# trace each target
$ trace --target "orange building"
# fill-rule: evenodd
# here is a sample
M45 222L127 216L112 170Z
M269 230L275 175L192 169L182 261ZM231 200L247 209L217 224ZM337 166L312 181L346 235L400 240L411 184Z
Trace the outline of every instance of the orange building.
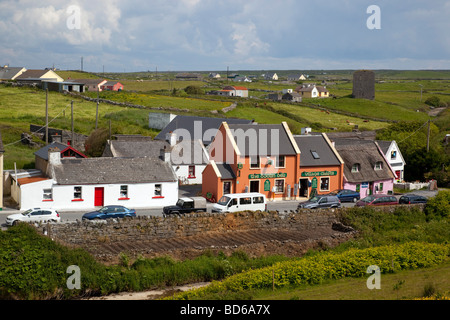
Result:
M202 195L214 202L219 199L225 194L233 193L258 192L266 195L268 200L284 200L297 199L310 195L313 189L319 194L328 192L342 187L342 173L343 165L336 155L330 163L331 156L335 151L324 134L319 136L322 140L321 146L327 150L327 157L321 163L307 162L302 168L301 151L287 124L249 124L245 125L239 124L230 125L224 122L219 129L213 141L209 146L210 162L203 172ZM315 176L320 175L320 186L318 187L319 180ZM321 147L320 153L324 154ZM301 184L304 189L299 189Z

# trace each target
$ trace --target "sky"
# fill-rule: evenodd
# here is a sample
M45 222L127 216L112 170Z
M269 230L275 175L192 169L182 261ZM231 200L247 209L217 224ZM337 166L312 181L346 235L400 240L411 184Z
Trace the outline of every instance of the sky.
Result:
M31 69L54 67L64 70L79 70L83 59L83 70L95 72L177 71L267 70L397 69L450 69L450 0L323 0L319 1L287 0L149 0L145 1L93 0L46 1L18 0L0 0L0 64Z

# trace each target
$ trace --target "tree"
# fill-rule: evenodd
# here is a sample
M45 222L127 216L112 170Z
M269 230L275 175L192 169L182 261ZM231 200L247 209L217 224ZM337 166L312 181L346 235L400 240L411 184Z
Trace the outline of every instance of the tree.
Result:
M85 143L85 152L87 156L92 157L98 157L102 156L105 147L108 139L109 137L109 133L108 129L103 128L99 128L91 132Z
M188 94L202 94L204 93L202 89L199 86L191 85L187 87L183 90Z

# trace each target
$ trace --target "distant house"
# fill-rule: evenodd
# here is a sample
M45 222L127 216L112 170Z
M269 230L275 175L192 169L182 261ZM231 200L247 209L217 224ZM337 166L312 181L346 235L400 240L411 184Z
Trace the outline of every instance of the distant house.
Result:
M274 81L278 80L278 76L277 74L273 72L268 72L270 73L266 73L264 77L267 80L276 80Z
M246 76L239 76L237 77L236 77L232 80L235 82L251 82L253 81Z
M122 91L124 88L123 84L119 83L121 82L113 81L107 81L107 82L101 85L100 84L100 88L103 90L110 91Z
M221 77L221 76L219 73L215 73L213 72L209 74L209 78L214 79L220 79Z
M350 139L329 139L334 142L336 149L344 162L344 189L348 189L356 191L360 193L361 197L374 194L391 194L393 191L393 187L395 179L395 174L378 145L375 141Z
M302 101L302 97L299 93L295 92L287 92L282 96L282 100L294 102L300 102Z
M55 81L51 81L43 80L41 83L41 88L44 90L48 89L49 91L64 92L64 91L71 92L80 92L80 93L84 92L85 87L83 83L72 81L65 81L61 82Z
M297 87L295 90L297 92L303 97L306 98L324 98L329 97L329 92L326 88L321 86L317 86L314 84L308 84Z
M284 95L278 92L274 92L276 93L272 93L268 94L268 99L274 101L280 101L282 98L283 96Z
M394 171L396 178L396 182L400 182L404 181L404 168L406 163L398 146L395 140L393 141L387 141L375 140L383 152L387 160Z
M70 81L81 83L84 85L85 89L85 91L95 92L99 91L103 91L102 86L103 85L107 83L107 80L101 79L75 79Z
M26 68L22 67L13 67L5 66L0 68L0 80L6 80L4 81L10 80L14 80L24 72L26 71Z
M130 208L142 208L161 207L175 204L178 197L178 181L170 165L158 158L101 158L79 159L60 159L61 152L49 149L49 174L18 182L12 191L18 204L21 209L37 207L72 210L89 210L106 205L123 205Z
M292 74L287 77L288 82L289 81L299 81L306 80L306 77L302 74Z
M248 90L246 87L238 86L227 86L222 89L222 90L216 92L220 95L234 97L241 97L245 98L248 97Z
M65 80L57 74L52 70L38 70L34 69L32 70L27 70L14 79L19 82L35 82L41 83L39 82L46 81L62 82Z

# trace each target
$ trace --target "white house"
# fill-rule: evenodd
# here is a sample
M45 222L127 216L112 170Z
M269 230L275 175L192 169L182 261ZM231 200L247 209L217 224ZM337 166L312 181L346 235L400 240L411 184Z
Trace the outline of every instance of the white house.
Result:
M170 165L160 159L142 158L101 158L79 159L61 159L60 151L49 150L49 175L26 180L17 179L17 199L20 209L25 209L33 207L50 208L62 210L89 210L106 205L121 205L131 208L142 208L161 207L175 204L178 197L178 181Z
M244 98L248 97L248 90L246 87L238 86L227 86L222 89L223 90L218 91L218 94L221 95L225 96L229 96L234 97L232 96L240 97L244 97Z
M264 78L267 80L275 80L275 81L279 79L277 74L272 72L270 72L266 74L265 73Z
M401 182L404 181L404 168L406 163L398 146L395 140L393 141L386 141L376 140L377 143L384 154L388 162L392 168L394 170L397 182Z
M103 154L104 157L129 158L144 157L157 159L158 158L170 164L178 180L183 184L202 184L202 173L208 162L208 154L203 144L200 140L192 140L180 142L175 132L170 132L166 134L166 140L158 140L144 139L138 136L134 137L118 137L118 140L110 140L108 141Z

